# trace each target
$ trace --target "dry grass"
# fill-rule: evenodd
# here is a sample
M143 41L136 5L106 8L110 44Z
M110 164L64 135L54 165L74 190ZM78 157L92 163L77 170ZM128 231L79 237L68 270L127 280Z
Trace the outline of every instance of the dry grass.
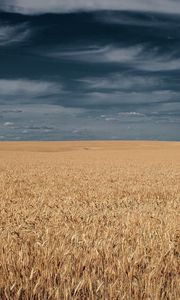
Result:
M0 143L0 206L1 210L0 227L0 274L0 299L147 299L180 299L180 234L179 230L180 170L180 143L136 142L74 142L66 143Z

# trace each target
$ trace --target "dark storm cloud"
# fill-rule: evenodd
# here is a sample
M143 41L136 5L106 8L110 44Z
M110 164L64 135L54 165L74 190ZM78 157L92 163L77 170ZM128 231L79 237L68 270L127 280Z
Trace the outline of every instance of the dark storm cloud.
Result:
M179 140L180 118L180 43L179 32L180 28L179 3L175 1L164 1L161 7L162 1L70 1L26 1L20 0L1 2L0 27L0 140L51 139L154 139ZM94 10L94 12L64 14L65 11L77 11ZM54 11L56 14L42 14ZM109 9L106 12L99 9Z

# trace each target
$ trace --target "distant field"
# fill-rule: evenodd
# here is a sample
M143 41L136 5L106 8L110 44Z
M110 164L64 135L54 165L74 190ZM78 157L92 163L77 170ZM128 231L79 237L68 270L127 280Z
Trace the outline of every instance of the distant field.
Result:
M173 300L180 299L180 142L103 142L48 142L0 143L0 299L77 299L115 299L136 300L146 299L150 300L163 299Z

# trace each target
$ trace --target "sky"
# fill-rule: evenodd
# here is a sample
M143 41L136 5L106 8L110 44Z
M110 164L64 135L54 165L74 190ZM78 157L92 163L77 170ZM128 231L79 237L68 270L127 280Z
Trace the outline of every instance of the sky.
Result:
M115 140L180 140L180 4L179 0L76 0L0 0L0 141L9 140Z

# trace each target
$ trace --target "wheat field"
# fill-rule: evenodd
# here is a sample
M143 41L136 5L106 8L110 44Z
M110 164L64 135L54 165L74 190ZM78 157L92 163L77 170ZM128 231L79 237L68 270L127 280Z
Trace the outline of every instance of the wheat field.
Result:
M44 142L0 143L0 295L0 299L74 299L78 300L83 299L153 299L180 299L180 212L179 208L180 196L180 142L107 142Z

